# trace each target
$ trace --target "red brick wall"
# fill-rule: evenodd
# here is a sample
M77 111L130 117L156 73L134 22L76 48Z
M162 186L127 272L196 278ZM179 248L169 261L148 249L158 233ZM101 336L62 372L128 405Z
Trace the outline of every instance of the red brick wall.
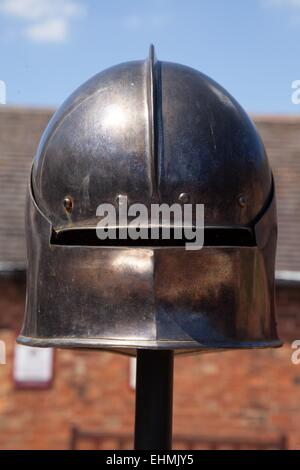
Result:
M25 274L20 272L19 274L14 274L2 276L0 274L0 329L11 328L17 330L21 325L23 317L25 304Z
M175 358L174 420L174 434L265 438L274 437L282 433L287 435L290 449L300 448L300 366L292 365L290 341L300 338L299 310L300 306L300 289L282 289L278 291L279 324L281 335L287 342L283 348L274 350L216 353ZM7 366L0 366L0 449L67 449L70 444L71 426L76 425L85 430L95 430L104 432L133 433L134 393L129 386L129 361L127 357L104 352L58 350L55 356L55 374L52 388L44 391L16 390L12 378L15 330L8 327L10 318L15 320L23 315L24 299L22 286L12 282L11 287L0 282L0 313L1 323L0 338L7 343Z

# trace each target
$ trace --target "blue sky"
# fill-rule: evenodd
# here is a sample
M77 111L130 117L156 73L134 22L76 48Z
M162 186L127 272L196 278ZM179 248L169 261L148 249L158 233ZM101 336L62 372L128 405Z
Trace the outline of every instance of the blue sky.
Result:
M179 62L199 69L227 88L248 111L254 113L300 113L300 106L291 103L292 82L300 79L300 0L106 0L0 0L0 80L5 81L7 90L7 103L15 105L57 106L80 84L102 69L123 61L139 59L147 57L149 44L154 42L159 59Z

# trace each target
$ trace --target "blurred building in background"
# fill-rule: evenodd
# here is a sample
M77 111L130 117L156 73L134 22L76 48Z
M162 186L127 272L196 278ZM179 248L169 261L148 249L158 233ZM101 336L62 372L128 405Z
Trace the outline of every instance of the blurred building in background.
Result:
M26 260L24 234L24 201L31 163L40 137L52 114L53 110L0 107L0 339L6 343L6 365L0 365L0 449L130 448L132 444L134 409L134 363L129 358L107 352L56 350L53 356L16 350L15 339L22 322L25 299ZM300 119L296 117L261 117L254 119L265 143L276 181L279 222L279 241L277 261L277 301L279 332L286 345L279 350L242 351L180 357L175 360L174 419L174 448L300 448L300 365L293 364L291 343L300 337Z

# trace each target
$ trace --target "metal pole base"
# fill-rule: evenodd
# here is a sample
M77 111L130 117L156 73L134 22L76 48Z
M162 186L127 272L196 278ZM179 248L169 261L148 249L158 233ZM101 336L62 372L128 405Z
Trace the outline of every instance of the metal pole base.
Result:
M136 396L135 433L135 450L171 450L172 446L172 413L173 391L173 363L174 355L173 351L137 350Z

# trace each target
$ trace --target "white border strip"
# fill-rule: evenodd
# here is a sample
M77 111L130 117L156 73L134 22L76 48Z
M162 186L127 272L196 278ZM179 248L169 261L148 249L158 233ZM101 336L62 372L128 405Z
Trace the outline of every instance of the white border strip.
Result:
M21 271L25 271L27 266L26 263L22 262L0 262L0 273L11 272Z
M296 271L280 270L281 271L276 271L276 280L279 281L285 281L300 282L300 271Z

